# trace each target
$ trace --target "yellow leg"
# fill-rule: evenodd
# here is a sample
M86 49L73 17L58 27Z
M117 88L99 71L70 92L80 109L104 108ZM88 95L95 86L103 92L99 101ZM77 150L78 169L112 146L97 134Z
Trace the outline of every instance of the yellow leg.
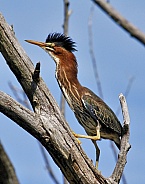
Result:
M97 141L95 140L100 140L100 128L99 124L96 128L96 131L97 135L93 136L86 135L78 134L77 134L73 132L73 135L77 138L85 138L93 140Z
M73 135L77 138L85 138L93 140L100 140L100 133L99 131L99 135L93 136L84 135L80 134L73 133Z
M81 144L81 142L75 135L77 134L73 131L72 130L72 134L75 136L78 143L79 144Z

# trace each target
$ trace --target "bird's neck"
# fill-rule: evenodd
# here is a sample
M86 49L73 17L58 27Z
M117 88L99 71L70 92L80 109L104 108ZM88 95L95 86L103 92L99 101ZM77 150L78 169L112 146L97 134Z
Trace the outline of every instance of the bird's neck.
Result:
M56 73L56 78L61 89L63 93L65 98L72 109L76 108L74 107L81 97L81 91L82 87L77 78L77 72L78 74L77 67L77 63L73 62L75 63L71 62L73 63L69 63L69 65L67 67L62 64L57 64Z

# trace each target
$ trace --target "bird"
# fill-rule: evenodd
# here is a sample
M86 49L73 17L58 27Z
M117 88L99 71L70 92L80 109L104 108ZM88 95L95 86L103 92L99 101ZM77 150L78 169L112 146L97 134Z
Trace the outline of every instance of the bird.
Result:
M78 63L76 58L73 52L77 51L76 47L76 43L73 41L71 37L67 36L62 33L54 33L50 33L47 38L45 42L40 42L32 40L24 40L27 42L38 46L43 49L49 54L56 64L55 76L57 80L59 86L67 102L74 113L76 118L82 127L84 128L87 135L77 134L73 132L73 135L77 138L84 138L91 139L95 147L96 151L96 168L98 169L99 158L100 154L100 150L98 146L96 141L102 139L108 139L114 142L120 151L121 140L122 134L122 126L120 122L115 114L107 104L98 96L88 88L81 85L79 81L77 76L78 72Z

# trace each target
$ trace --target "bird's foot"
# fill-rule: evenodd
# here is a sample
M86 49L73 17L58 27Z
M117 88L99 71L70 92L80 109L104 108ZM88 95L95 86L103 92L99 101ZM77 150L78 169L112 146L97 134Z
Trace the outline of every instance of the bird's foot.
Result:
M81 142L76 135L78 135L76 133L72 131L73 135L75 136L78 143L79 144L81 144Z

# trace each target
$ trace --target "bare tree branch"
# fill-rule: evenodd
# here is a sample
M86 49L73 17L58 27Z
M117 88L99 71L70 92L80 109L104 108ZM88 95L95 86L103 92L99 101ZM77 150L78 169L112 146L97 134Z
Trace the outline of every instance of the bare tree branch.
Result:
M16 175L15 171L12 164L5 151L0 141L0 183L3 184L19 184L19 182Z
M104 12L110 16L113 21L114 21L121 27L126 31L133 37L137 39L138 41L144 45L145 45L145 34L132 24L127 20L119 13L108 3L104 0L91 0L100 7Z
M112 175L109 179L111 181L117 184L117 182L118 184L123 173L124 168L127 161L126 156L127 158L127 154L130 148L131 147L129 143L130 129L129 130L130 123L130 119L127 105L125 97L124 98L123 94L121 94L119 95L120 103L122 108L122 112L124 121L123 130L123 134L121 142L121 149L119 155L118 161Z

